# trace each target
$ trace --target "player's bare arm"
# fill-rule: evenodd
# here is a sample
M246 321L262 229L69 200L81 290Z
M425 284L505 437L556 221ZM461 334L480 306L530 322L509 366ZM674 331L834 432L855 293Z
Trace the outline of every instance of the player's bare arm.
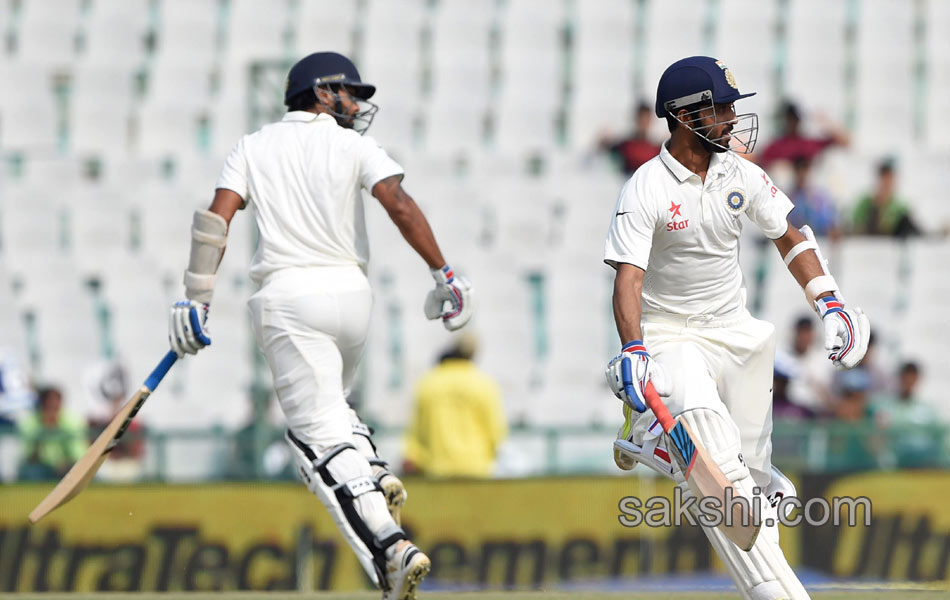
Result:
M653 361L643 342L640 323L642 312L641 298L644 270L632 264L617 262L613 293L613 308L616 327L622 343L621 353L610 361L605 371L605 377L614 394L631 408L639 412L645 411L648 403L646 397L646 387L648 382L652 382L659 394L667 397L670 392L669 381L660 366Z
M383 179L374 186L372 192L411 247L423 258L431 269L438 269L444 267L446 263L427 220L415 202L401 186L402 175L397 175Z
M627 263L618 263L614 282L612 302L615 321L622 345L634 340L641 340L642 336L640 324L642 307L641 300L643 277L645 273L643 269Z
M229 226L234 215L244 204L243 198L235 192L228 189L220 188L215 191L213 200L209 210L214 213L222 217Z
M773 240L789 270L802 287L809 302L812 302L823 323L825 348L829 353L829 358L836 366L851 368L860 363L866 353L870 332L869 319L859 307L846 307L836 281L831 275L821 253L816 240L807 226L799 230L789 224L785 234L780 238Z
M798 253L788 264L788 269L802 288L804 289L809 281L824 274L815 251ZM783 259L787 257L792 248L806 239L803 233L789 223L786 233L773 241ZM831 295L831 291L823 291L815 297L822 297Z
M464 326L472 316L474 309L474 291L469 281L461 276L456 276L443 257L427 219L412 198L401 186L402 175L394 175L381 180L375 184L372 191L408 243L427 263L436 286L427 296L424 307L425 314L430 320L441 318L445 327L450 330L455 330Z

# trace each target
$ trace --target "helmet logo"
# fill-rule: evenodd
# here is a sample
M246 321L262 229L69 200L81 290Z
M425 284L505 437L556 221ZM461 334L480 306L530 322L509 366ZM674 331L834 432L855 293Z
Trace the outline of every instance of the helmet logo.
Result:
M724 75L728 84L735 89L739 90L738 89L737 83L733 75L730 70L721 61L717 60L716 63L724 72Z

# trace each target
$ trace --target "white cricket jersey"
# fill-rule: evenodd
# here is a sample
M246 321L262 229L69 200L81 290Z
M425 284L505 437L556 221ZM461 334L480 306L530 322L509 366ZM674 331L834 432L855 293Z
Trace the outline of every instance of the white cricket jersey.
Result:
M705 182L675 159L664 144L659 155L641 166L625 184L618 199L605 244L605 262L616 268L617 263L630 263L645 271L642 294L642 312L726 316L744 308L745 297L738 257L739 238L742 226L740 215L745 214L768 238L777 239L787 231L787 216L794 206L758 166L729 152L712 154Z
M255 207L260 240L250 268L250 277L259 284L269 274L284 268L357 265L365 271L369 256L361 188L371 191L374 185L384 178L403 174L403 169L371 138L342 127L328 114L316 114L304 111L291 111L281 120L242 137L228 157L215 188L231 189Z

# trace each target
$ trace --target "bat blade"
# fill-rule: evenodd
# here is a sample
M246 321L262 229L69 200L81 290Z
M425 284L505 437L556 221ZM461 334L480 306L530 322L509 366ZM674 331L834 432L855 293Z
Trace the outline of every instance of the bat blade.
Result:
M645 396L649 406L672 442L673 450L670 454L677 463L691 491L699 501L707 497L717 498L721 518L719 528L727 538L744 551L749 551L753 546L761 527L761 523L755 523L748 511L749 507L748 502L742 502L742 497L699 441L686 423L678 418L674 420L652 385L648 382Z
M54 488L36 507L29 515L30 522L35 523L52 511L66 503L80 493L89 483L127 428L129 424L150 394L149 390L143 386L137 392L123 407L106 428Z
M151 373L140 388L120 410L104 430L49 494L32 510L28 517L31 523L35 523L79 494L91 481L111 451L115 447L142 406L164 377L177 359L175 352L169 351Z
M670 436L672 439L675 434L680 438L688 437L688 445L681 450L680 443L673 439L676 451L672 452L680 467L693 494L699 499L710 497L717 499L721 521L719 528L727 538L744 551L749 551L753 546L760 530L761 524L753 522L749 502L742 502L742 497L702 445L697 440L689 426L678 418Z

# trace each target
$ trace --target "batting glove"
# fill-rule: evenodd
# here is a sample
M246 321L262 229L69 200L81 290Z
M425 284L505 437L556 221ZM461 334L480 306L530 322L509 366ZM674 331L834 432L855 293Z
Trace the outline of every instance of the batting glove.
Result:
M621 354L611 360L605 371L607 382L616 397L635 410L642 413L647 409L645 394L645 388L648 381L652 382L659 396L669 396L672 390L670 381L662 367L652 359L641 340L635 340L624 345Z
M815 307L821 317L824 329L824 348L829 352L828 356L835 366L849 369L859 364L866 354L870 333L870 327L868 318L860 308L845 309L844 304L832 295L815 300Z
M470 319L474 311L474 291L469 281L461 276L455 276L451 268L447 265L440 269L431 269L431 273L435 282L435 289L430 291L426 297L424 309L426 317L431 320L441 318L446 329L453 331L463 327Z
M183 300L173 304L170 310L169 323L169 341L172 349L180 358L186 354L195 354L204 347L211 344L211 340L207 334L206 323L209 309L209 305L192 300Z

